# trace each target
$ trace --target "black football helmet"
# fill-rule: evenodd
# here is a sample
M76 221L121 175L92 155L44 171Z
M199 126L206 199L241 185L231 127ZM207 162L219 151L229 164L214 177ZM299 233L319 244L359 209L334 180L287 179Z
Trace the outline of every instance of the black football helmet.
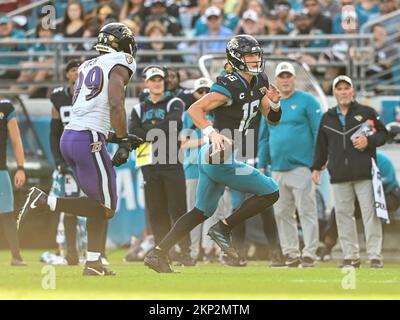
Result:
M243 71L252 75L256 75L262 72L264 68L263 51L258 42L253 36L241 34L236 36L229 41L226 48L227 60L232 67L237 70ZM247 54L253 54L258 52L259 58L256 68L249 68L246 61L245 56Z
M131 55L135 58L137 49L136 41L133 33L127 26L122 23L109 23L101 28L98 37L98 41L94 47L97 51L102 52L108 53L115 52L123 52L127 53Z

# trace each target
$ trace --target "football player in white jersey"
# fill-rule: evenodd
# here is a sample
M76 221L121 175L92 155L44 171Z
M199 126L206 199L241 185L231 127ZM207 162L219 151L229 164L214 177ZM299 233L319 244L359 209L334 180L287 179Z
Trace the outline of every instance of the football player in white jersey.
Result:
M97 57L83 62L79 68L79 73L72 101L72 112L69 124L65 127L61 140L60 147L63 158L72 169L75 178L79 186L87 196L76 198L64 198L49 196L36 187L32 188L20 213L19 222L30 212L47 206L51 211L67 213L87 217L88 246L87 259L82 275L92 275L97 276L116 275L113 271L109 270L101 263L100 256L102 245L102 236L106 220L112 218L115 212L117 203L116 184L116 175L113 166L118 166L126 162L131 151L144 142L136 136L128 135L126 125L126 115L124 106L125 94L125 87L136 70L135 54L137 49L135 39L131 30L122 23L111 23L106 25L100 30L95 48L101 54ZM119 147L112 160L106 149L106 141L113 143L118 143Z

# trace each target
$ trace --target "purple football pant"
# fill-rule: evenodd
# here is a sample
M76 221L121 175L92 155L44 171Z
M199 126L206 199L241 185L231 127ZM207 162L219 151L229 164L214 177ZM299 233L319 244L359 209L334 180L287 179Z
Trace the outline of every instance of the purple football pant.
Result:
M107 208L116 209L117 202L116 183L116 175L110 156L107 151L105 139L104 135L95 131L78 131L65 129L62 135L60 143L60 150L65 161L69 164L72 169L77 182L80 187L87 196L100 202Z

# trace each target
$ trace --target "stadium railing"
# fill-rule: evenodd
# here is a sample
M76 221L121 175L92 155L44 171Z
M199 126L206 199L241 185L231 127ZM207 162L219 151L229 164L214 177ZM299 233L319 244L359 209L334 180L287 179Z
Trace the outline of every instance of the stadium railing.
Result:
M363 59L351 59L349 52L345 52L345 60L326 63L317 62L309 64L311 68L334 66L345 68L347 74L352 77L361 90L365 90L366 82L365 77L366 69L373 61L375 53L371 34L358 34L356 35L303 35L294 37L286 36L263 36L257 37L262 44L267 54L294 55L312 54L316 57L329 50L330 46L317 48L301 47L301 43L315 41L327 41L331 42L346 41L356 52L357 56L363 57ZM41 57L45 59L53 59L52 63L45 67L25 66L19 64L0 64L0 70L11 70L26 71L45 68L51 70L51 78L43 82L34 83L40 86L47 86L54 87L65 83L63 70L67 61L72 58L81 58L85 59L98 55L94 50L85 51L84 47L90 47L96 42L95 38L70 38L66 39L4 39L0 40L0 46L11 45L24 45L28 48L35 44L41 44L48 45L51 49L44 51L33 52L29 50L23 51L0 51L0 61L9 58L21 57L21 61L32 61L36 57ZM208 51L208 45L212 42L228 42L230 37L177 37L155 38L138 37L137 41L139 45L138 55L138 70L143 69L148 63L141 63L142 57L156 57L155 62L167 66L171 65L185 69L198 70L197 63L201 56L211 53L225 52L224 50L216 51ZM159 51L140 49L152 42L174 43L178 48ZM8 89L10 85L25 86L33 83L18 83L14 80L1 80L0 89ZM184 62L179 63L167 61L170 56L180 56ZM138 79L131 84L133 94L138 81ZM79 50L71 50L74 46L83 48ZM291 47L287 46L290 42Z
M391 67L379 72L368 78L365 87L367 91L373 88L377 89L379 91L391 92L395 94L400 94L400 16L400 9L383 16L375 19L364 24L360 30L361 34L371 34L374 26L378 24L383 25L387 33L387 38L384 46L379 50L383 53L390 54L389 60L391 65Z

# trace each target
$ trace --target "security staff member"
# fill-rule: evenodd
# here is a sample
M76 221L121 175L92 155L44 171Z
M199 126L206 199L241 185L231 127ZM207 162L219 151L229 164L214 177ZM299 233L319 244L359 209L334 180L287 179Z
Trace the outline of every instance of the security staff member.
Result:
M153 162L149 165L143 166L142 171L145 183L145 196L149 219L156 244L166 235L171 227L171 222L175 223L186 211L186 193L185 178L182 164L178 162L179 143L177 133L181 130L184 105L182 100L172 95L169 91L165 91L165 73L161 66L149 66L144 70L145 84L149 91L149 96L133 108L129 122L129 133L134 134L145 140L151 140L150 136L156 136L153 142ZM179 262L185 265L195 265L190 256L190 239L187 235L179 244L181 251ZM155 129L162 130L166 138L166 143L162 142L156 131L151 131ZM165 164L160 160L154 160L157 155L162 158L163 154L167 155ZM156 150L158 146L164 150Z

